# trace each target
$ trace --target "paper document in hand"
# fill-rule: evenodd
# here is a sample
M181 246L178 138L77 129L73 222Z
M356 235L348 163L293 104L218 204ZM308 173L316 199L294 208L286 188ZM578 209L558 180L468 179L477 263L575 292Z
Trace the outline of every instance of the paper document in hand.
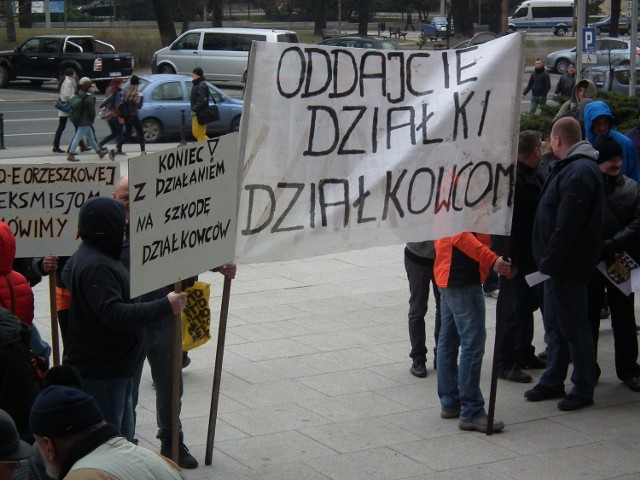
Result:
M612 283L621 291L626 295L630 295L632 291L632 284L631 279L632 275L632 271L637 269L639 265L630 255L625 252L616 253L616 254L614 263L608 265L603 261L597 265L598 270Z

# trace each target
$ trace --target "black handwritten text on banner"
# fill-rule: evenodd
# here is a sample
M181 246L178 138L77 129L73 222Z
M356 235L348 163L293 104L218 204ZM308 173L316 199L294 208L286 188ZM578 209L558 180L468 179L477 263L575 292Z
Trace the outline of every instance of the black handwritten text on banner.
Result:
M238 177L238 134L231 134L219 138L164 151L131 160L129 164L131 269L131 294L135 296L195 275L225 263L233 261L236 229Z
M515 173L514 169L522 70L523 37L518 34L494 40L487 44L456 51L374 51L301 45L254 45L250 60L250 80L245 97L244 177L241 189L237 253L238 262L272 261L446 236L465 230L502 234L509 232Z
M77 235L77 224L78 210L87 199L96 196L111 196L114 188L114 183L119 177L119 165L89 164L76 165L46 164L23 164L0 166L0 219L8 224L16 238L16 256L21 257L52 255L68 256L74 252L79 242Z

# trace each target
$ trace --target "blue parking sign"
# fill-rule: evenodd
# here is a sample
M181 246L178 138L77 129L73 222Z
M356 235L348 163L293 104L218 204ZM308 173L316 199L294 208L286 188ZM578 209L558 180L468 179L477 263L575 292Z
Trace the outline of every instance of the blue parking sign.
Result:
M596 49L596 31L595 27L586 27L582 29L582 53L595 53Z

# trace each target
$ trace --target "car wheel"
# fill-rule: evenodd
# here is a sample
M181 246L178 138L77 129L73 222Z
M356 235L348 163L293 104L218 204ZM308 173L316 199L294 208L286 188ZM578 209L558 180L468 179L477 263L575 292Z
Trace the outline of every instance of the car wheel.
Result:
M231 123L229 128L229 132L235 132L239 131L240 125L240 116L236 116Z
M176 73L174 69L170 65L164 64L163 64L158 67L158 73L163 74L174 74Z
M154 143L158 142L161 138L163 134L163 129L162 124L158 121L154 119L149 118L142 121L142 126L146 143Z
M568 59L564 58L557 60L555 64L555 69L558 73L562 74L566 72L570 63Z
M567 27L563 26L561 26L556 28L555 33L556 36L564 37L567 33Z
M3 65L4 66L0 66L0 88L6 88L9 82L9 71L7 67Z
M44 82L41 80L30 80L31 85L36 88L37 88L41 87Z

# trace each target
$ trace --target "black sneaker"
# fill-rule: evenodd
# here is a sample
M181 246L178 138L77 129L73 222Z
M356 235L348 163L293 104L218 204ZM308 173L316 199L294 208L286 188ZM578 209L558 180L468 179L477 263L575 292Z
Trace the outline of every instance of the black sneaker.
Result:
M532 354L527 360L518 363L518 367L522 369L546 369L546 356L544 360L537 356Z
M510 368L506 368L499 371L498 376L500 378L511 382L520 383L529 383L533 381L532 377L518 368L518 367L514 365Z
M198 467L198 461L190 454L189 450L184 443L179 443L179 449L178 464L180 468L187 469L194 469ZM166 443L162 441L161 448L161 455L171 459L171 446L170 442Z
M556 399L565 397L565 391L562 389L557 390L545 386L541 384L536 384L533 388L529 390L524 393L524 397L528 400L534 402L542 401L552 399Z
M411 374L415 376L420 378L424 378L427 376L427 372L425 362L418 361L414 361L410 369Z
M557 406L559 410L564 411L574 411L594 404L593 398L586 398L577 396L573 394L569 394L558 402Z

